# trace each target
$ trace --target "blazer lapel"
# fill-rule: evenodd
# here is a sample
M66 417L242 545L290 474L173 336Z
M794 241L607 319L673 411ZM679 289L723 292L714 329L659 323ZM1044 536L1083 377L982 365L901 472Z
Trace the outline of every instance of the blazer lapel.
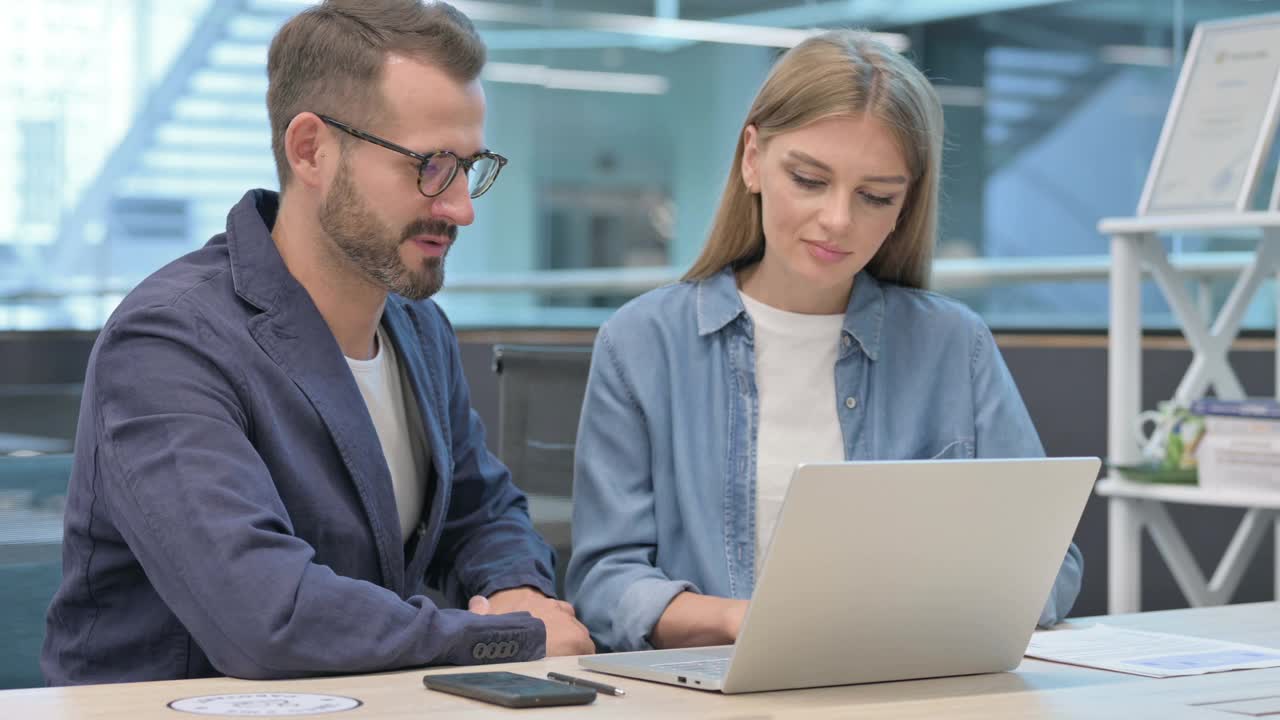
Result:
M427 336L419 325L417 314L398 297L392 296L387 299L382 321L398 354L398 358L408 377L419 411L425 436L426 448L435 478L427 508L426 536L418 551L433 553L442 531L448 503L452 476L452 455L446 392L441 385L447 383L449 379L434 376L428 364L424 350Z
M338 344L304 288L290 277L284 284L272 308L254 318L250 325L251 334L263 349L306 395L327 428L357 491L375 538L384 586L401 595L404 584L403 546L390 472L368 410Z
M249 330L257 343L305 394L320 417L342 459L362 505L374 537L383 585L402 596L404 585L403 544L390 472L367 408L335 338L306 291L289 272L270 235L280 207L277 193L253 189L233 208L228 218L226 238L234 287L242 299L263 311L249 322Z

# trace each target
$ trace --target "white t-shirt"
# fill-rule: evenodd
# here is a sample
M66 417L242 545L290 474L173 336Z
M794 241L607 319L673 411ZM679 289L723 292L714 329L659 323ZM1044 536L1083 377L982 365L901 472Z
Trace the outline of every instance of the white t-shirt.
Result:
M783 311L739 293L754 326L755 372L759 403L759 422L757 434L757 456L756 571L758 575L795 466L803 462L837 462L845 460L843 438L838 416L835 381L835 365L839 351L844 315L812 315Z
M391 476L403 540L407 541L419 523L425 500L425 447L411 430L409 404L415 403L408 380L401 374L397 354L380 326L376 335L377 346L374 358L367 360L346 359L372 418Z

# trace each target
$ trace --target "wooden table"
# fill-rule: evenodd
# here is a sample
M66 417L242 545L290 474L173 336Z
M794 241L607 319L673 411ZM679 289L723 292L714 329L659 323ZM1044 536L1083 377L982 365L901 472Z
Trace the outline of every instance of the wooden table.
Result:
M600 678L628 690L624 698L601 696L591 706L514 711L423 689L422 670L290 681L255 682L226 678L0 692L0 718L131 720L197 718L168 708L167 703L178 698L225 693L295 692L334 694L357 698L364 704L355 710L317 717L349 719L425 720L429 718L563 717L758 720L773 718L853 718L995 720L1018 718L1160 719L1245 720L1246 716L1225 713L1205 703L1280 695L1280 668L1170 679L1152 679L1024 659L1013 673L730 696L639 681L590 674L578 668L574 658L557 658L529 663L489 666L540 677L553 670ZM1131 628L1173 632L1280 648L1280 603L1270 602L1091 619ZM467 667L429 670L434 673L466 672Z

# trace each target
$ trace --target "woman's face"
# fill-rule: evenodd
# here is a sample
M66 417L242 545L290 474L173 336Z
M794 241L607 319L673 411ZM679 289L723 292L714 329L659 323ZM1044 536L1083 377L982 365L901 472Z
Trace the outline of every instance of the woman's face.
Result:
M868 264L897 224L910 183L906 161L893 135L884 123L869 115L833 116L792 131L777 134L762 143L754 126L746 128L742 175L749 190L760 193L766 249L756 276L768 286L767 295L794 297L797 293L838 300L838 310L843 311L854 276Z

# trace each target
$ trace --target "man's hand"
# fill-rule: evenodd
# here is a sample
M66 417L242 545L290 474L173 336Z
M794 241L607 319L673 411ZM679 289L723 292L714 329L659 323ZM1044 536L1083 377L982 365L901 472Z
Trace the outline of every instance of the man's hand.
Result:
M569 603L547 597L533 588L522 587L499 591L487 598L477 595L470 599L468 609L474 613L486 615L526 611L544 622L546 630L546 656L592 654L596 650L585 627L576 618L575 611Z

